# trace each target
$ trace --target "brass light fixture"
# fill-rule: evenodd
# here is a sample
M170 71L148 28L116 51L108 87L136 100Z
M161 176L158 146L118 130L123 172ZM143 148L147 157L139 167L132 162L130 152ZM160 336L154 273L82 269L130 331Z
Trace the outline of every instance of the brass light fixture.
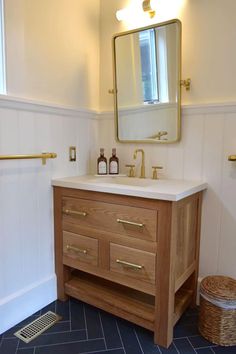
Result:
M143 0L142 2L142 6L138 9L140 13L141 12L143 11L145 14L149 15L150 19L154 17L156 13L155 8L155 4L157 0ZM118 10L116 13L116 17L118 21L121 21L129 19L129 17L132 17L135 10L136 10L135 7L128 7Z
M190 91L191 84L191 80L192 79L188 78L185 80L180 80L180 85L184 87L185 87L186 91Z
M152 0L144 0L142 3L142 7L144 12L148 13L150 18L153 18L155 16L156 12L153 8Z

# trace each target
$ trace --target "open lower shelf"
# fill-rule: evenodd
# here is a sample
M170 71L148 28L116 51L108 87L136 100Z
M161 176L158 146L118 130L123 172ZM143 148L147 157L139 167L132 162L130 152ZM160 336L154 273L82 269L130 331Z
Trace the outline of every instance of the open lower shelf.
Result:
M155 297L106 280L80 271L76 271L72 273L72 277L69 281L65 283L65 290L66 294L104 310L153 331L155 322ZM175 308L173 316L173 325L177 322L183 313L190 304L192 300L193 292L182 288L175 294Z
M65 291L67 295L71 296L102 309L127 320L133 322L150 330L154 330L154 297L137 291L105 280L82 272L73 273L72 279L65 283Z
M176 293L175 296L175 309L173 319L173 325L175 325L178 320L179 320L183 313L189 306L191 304L193 295L193 291L191 290L184 289L180 288Z

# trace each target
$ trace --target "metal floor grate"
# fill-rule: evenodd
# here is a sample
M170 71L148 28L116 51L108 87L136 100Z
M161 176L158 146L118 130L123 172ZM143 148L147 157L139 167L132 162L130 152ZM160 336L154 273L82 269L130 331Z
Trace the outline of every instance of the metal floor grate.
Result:
M54 313L50 311L48 311L48 312L38 318L18 331L13 334L26 343L28 343L37 337L42 333L53 325L61 319L61 317Z

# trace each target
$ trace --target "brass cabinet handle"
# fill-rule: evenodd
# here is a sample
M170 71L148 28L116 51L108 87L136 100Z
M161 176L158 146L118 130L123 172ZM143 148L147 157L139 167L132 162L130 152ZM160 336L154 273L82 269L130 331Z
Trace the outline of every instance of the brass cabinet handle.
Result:
M81 249L71 245L67 245L66 248L68 251L72 250L72 251L80 253L86 254L89 252L85 249Z
M118 224L119 223L131 225L136 226L142 228L140 227L144 227L144 224L142 223L137 223L133 222L120 219L117 219Z
M63 213L67 214L68 215L72 215L85 216L83 217L87 216L87 213L85 212L76 211L68 209L63 209Z
M116 262L117 263L123 265L139 270L140 270L144 267L141 265L135 264L128 262L117 259Z

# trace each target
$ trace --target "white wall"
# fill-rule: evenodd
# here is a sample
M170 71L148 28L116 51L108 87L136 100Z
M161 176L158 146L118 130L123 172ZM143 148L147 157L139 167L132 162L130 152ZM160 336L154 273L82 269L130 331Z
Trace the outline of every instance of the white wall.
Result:
M138 147L143 148L146 154L146 167L147 175L151 177L151 165L163 165L162 178L182 178L196 180L204 179L209 185L208 189L204 196L203 207L200 266L200 276L211 274L223 274L236 277L236 260L235 256L236 242L235 234L236 226L236 164L227 161L228 154L236 154L236 141L235 137L236 125L236 46L234 45L236 0L227 0L223 2L219 0L159 0L162 9L154 20L137 21L137 15L131 17L130 22L118 22L115 17L116 10L135 3L141 3L137 0L101 0L101 17L102 24L100 37L101 45L101 62L100 105L103 112L100 116L100 129L99 146L103 146L108 156L112 147L116 147L123 173L125 164L137 162L132 159L134 149ZM169 145L129 144L122 144L115 142L114 135L113 112L113 97L107 93L107 89L112 87L112 65L111 50L107 51L113 34L125 30L178 17L182 23L182 78L192 78L192 85L190 93L182 90L183 117L182 137L180 143ZM174 7L178 3L183 7ZM140 165L136 167L139 173Z
M35 100L52 102L62 105L98 109L99 99L99 0L59 0L5 0L5 21L7 68L7 93L12 96L30 98Z
M1 333L57 298L54 265L54 246L51 178L89 173L90 163L97 132L96 113L93 109L98 109L99 101L99 0L40 0L5 0L5 15L7 82L8 94L19 98L0 97L0 155L11 154L33 154L45 151L58 153L58 159L48 161L46 166L42 166L40 160L1 161L0 172L0 332ZM68 150L70 145L76 145L78 162L68 162Z
M42 166L41 160L23 160L1 161L0 176L0 277L0 333L27 317L56 299L56 283L54 267L54 245L52 196L51 179L60 176L85 174L89 172L90 166L90 157L96 137L96 127L95 114L91 111L76 111L4 99L0 98L0 155L9 154L30 154L39 153L43 151L56 152L58 155L57 159L47 161L46 166ZM75 145L77 149L77 162L68 162L68 150L70 145Z

